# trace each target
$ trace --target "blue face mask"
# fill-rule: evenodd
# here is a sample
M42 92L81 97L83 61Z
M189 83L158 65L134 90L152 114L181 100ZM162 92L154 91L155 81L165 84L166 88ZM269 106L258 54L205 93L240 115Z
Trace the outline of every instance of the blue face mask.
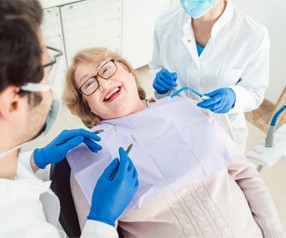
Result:
M180 0L181 5L186 12L193 18L199 18L205 14L212 8L215 6L218 1L216 0Z

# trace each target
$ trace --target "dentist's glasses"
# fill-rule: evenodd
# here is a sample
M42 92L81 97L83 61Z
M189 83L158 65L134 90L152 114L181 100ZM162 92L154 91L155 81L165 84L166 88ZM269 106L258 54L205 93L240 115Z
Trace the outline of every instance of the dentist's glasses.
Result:
M61 50L48 46L45 47L47 48L49 55L50 55L52 59L51 62L48 63L43 65L44 68L55 64L56 63L58 58L63 55L63 52Z
M103 79L108 79L113 76L116 72L118 68L117 67L114 59L112 59L108 61L101 66L96 75L91 78L87 79L80 87L79 89L84 95L89 96L95 92L98 89L99 85L97 78L98 76L102 78Z
M25 91L35 92L42 91L46 91L50 90L52 85L53 85L56 75L58 67L60 61L59 60L63 53L61 50L48 46L46 46L48 53L50 56L51 60L50 62L43 65L43 68L47 68L50 67L48 70L48 84L30 83L28 83L20 88Z
M49 71L49 77L48 79L49 85L53 85L53 84L56 74L59 64L60 61L59 60L63 53L61 50L48 46L46 46L49 56L50 54L51 60L50 62L43 65L43 68L46 68L51 66L51 69Z

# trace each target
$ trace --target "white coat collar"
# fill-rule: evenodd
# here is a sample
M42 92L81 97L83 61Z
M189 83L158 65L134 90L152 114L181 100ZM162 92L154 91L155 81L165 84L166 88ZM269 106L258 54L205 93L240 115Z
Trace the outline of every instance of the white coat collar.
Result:
M229 20L233 15L233 5L231 1L227 1L226 9L225 10L221 16L214 25L212 29L211 36L214 39L219 32L229 21ZM189 36L190 34L194 36L194 35L192 27L192 19L189 15L189 17L183 27L183 31L184 35Z
M223 29L225 25L229 23L231 18L232 16L233 18L234 12L233 5L231 1L227 1L226 9L225 10L221 16L214 25L212 29L211 36L214 39L218 33L219 35L222 28Z
M183 31L184 35L190 35L188 34L193 33L192 24L192 19L190 16L186 22L183 27Z

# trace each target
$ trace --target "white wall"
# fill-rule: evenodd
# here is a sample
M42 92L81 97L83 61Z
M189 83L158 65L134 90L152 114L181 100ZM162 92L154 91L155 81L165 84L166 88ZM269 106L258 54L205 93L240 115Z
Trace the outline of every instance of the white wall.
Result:
M286 85L286 45L286 17L285 13L286 7L286 0L232 0L239 8L250 16L258 22L263 24L268 28L270 39L270 76L269 87L266 93L266 97L270 100L275 103L278 99L283 89Z

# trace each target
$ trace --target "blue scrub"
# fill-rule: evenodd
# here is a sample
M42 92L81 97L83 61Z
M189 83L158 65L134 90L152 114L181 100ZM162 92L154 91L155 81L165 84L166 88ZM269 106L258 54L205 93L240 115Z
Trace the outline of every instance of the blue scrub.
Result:
M197 42L196 45L198 53L198 56L200 56L204 49L204 47L200 46Z

